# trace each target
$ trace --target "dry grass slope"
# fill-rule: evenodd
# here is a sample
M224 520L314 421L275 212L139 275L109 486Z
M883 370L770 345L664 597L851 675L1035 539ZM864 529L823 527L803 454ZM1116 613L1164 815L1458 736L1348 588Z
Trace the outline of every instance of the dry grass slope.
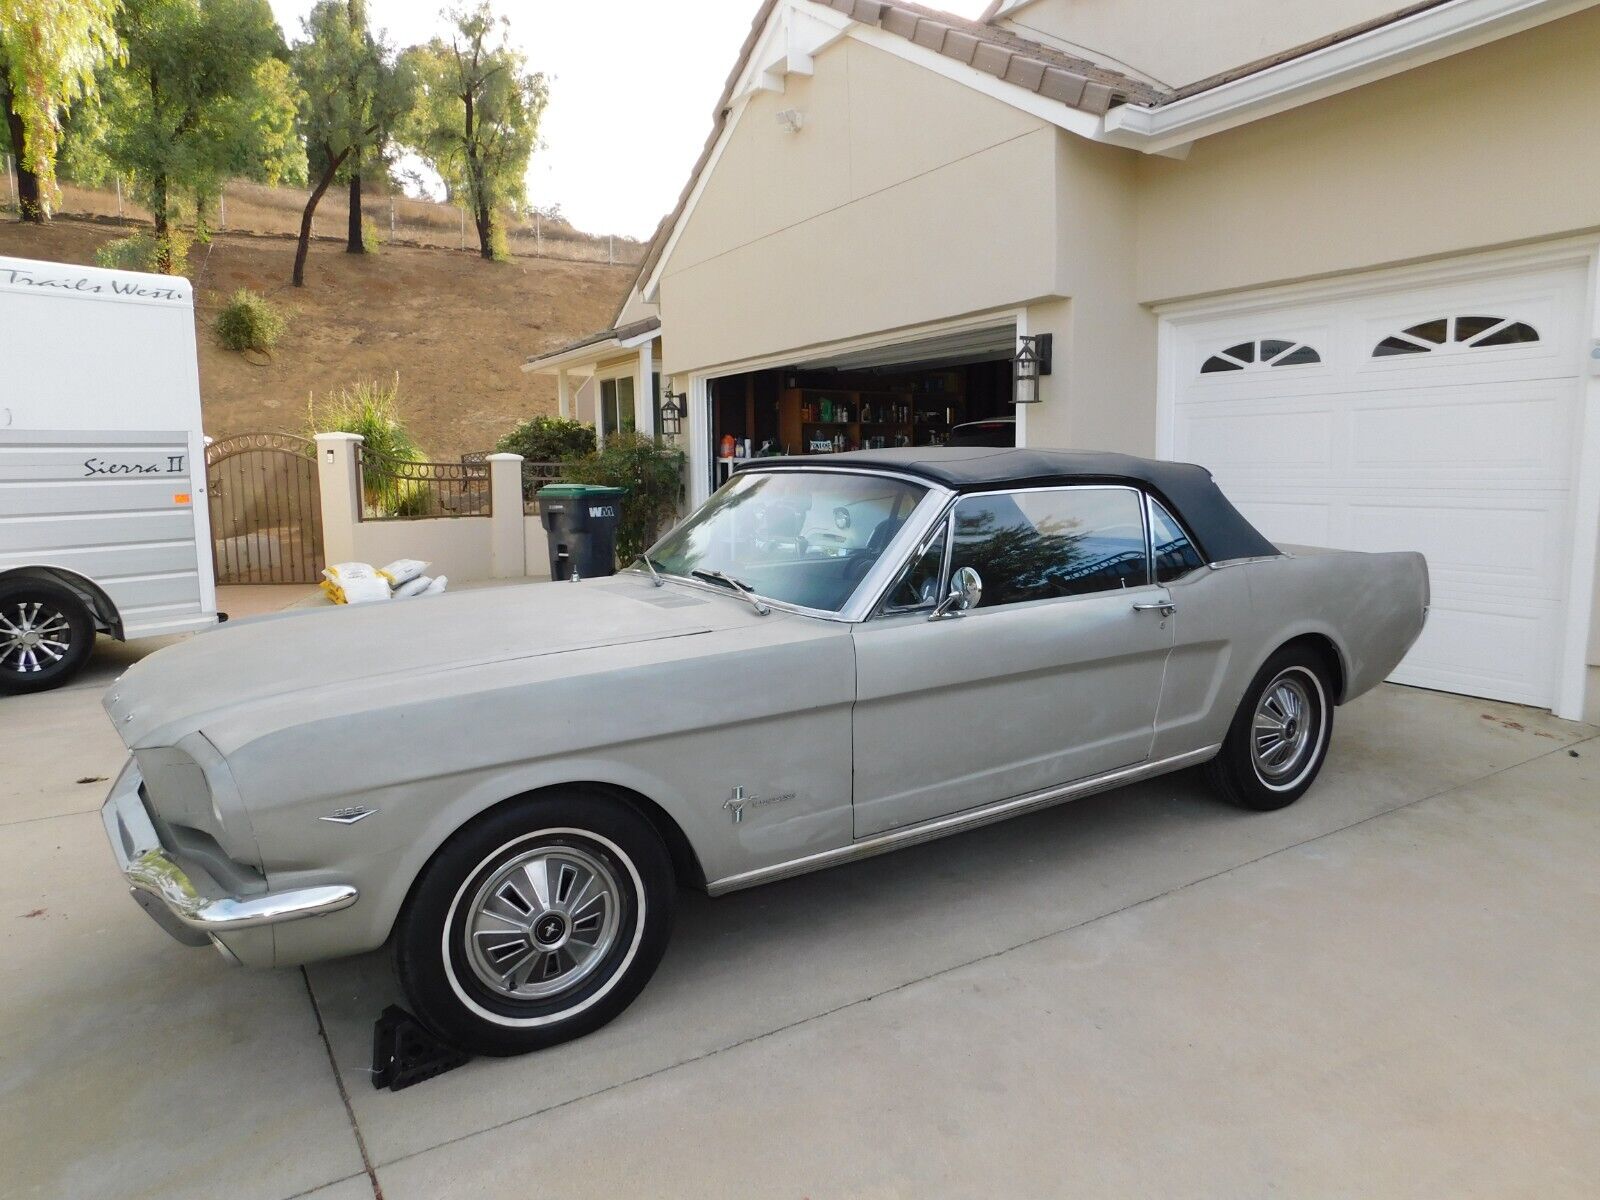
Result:
M525 355L606 327L634 271L629 266L520 257L502 265L484 262L472 252L390 245L376 255L351 256L334 240L313 242L306 289L289 286L294 244L290 238L225 233L191 251L191 274L196 286L201 388L207 433L216 438L262 429L302 432L309 394L321 395L361 379L387 379L399 372L406 422L430 456L453 460L464 451L486 449L517 420L556 408L553 382L523 375L518 368ZM267 294L289 313L289 328L265 365L256 365L218 345L210 327L219 306L239 286ZM45 228L0 222L0 255L92 264L96 247L126 231L114 225L60 218Z

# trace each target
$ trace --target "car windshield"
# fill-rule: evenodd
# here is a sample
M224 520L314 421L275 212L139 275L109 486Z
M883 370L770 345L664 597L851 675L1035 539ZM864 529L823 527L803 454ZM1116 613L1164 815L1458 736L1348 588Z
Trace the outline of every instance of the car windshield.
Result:
M661 574L696 578L737 591L740 583L761 597L809 609L840 612L928 490L906 481L867 474L789 470L739 473L648 553L652 564Z

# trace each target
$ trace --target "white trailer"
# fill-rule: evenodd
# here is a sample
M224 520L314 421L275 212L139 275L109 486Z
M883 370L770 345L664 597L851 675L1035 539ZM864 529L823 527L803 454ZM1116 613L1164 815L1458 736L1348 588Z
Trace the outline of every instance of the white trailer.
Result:
M0 693L41 691L67 682L87 661L97 631L125 640L204 629L218 622L207 501L192 289L185 279L0 257Z

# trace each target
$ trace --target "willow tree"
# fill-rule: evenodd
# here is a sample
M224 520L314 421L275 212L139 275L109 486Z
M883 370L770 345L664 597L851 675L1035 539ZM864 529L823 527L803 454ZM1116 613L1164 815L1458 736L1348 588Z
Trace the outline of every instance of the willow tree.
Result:
M102 89L107 112L104 152L117 171L134 179L153 216L159 244L166 239L178 195L211 196L230 175L264 176L266 164L292 155L283 138L286 116L295 106L288 73L265 64L288 55L267 0L123 0L117 26L126 54L126 67L106 75Z
M6 139L15 158L21 220L44 222L57 199L56 164L64 113L78 100L93 101L97 95L97 70L121 55L114 20L118 0L0 0L0 105L4 110Z
M507 20L495 17L487 1L470 10L449 10L444 14L453 27L448 38L437 38L406 52L418 79L417 102L399 135L435 168L452 196L463 197L471 208L482 257L497 258L496 213L505 204L520 205L525 195L525 175L549 96L545 75L527 70L525 57L509 45Z
M300 120L313 186L303 212L292 278L295 286L304 286L304 272L316 207L343 167L364 152L382 147L392 127L413 102L410 67L397 63L391 49L354 17L347 0L321 0L303 21L303 38L293 49L293 63L301 91Z

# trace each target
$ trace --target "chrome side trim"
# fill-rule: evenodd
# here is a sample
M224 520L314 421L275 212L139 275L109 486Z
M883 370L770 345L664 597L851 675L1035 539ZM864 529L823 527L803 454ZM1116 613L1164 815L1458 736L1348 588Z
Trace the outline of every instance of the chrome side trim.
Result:
M356 888L346 884L320 886L241 898L233 897L209 898L200 894L190 877L162 845L138 792L143 778L131 759L102 807L101 816L114 854L131 891L155 899L180 926L206 934L215 934L335 912L353 905L359 896Z
M1232 567L1270 561L1275 561L1292 557L1291 555L1281 553L1274 555L1265 555L1230 559L1207 563L1208 568L1214 571Z
M714 896L815 871L987 825L994 822L1202 763L1214 757L1221 749L1220 742L1177 756L1127 767L1067 784L1015 797L986 806L888 832L844 846L715 880L707 884L708 893Z

